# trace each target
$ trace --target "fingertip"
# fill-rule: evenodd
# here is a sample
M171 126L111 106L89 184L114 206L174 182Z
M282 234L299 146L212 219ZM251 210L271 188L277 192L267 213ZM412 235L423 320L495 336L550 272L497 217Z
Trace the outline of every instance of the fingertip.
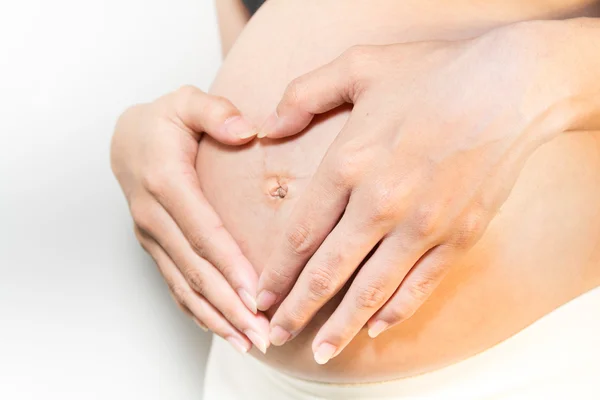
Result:
M225 338L234 348L235 349L242 354L245 354L253 347L244 340L232 335Z
M256 138L262 139L268 137L272 137L276 131L278 125L279 117L276 111L269 115L263 124L260 128Z
M338 350L338 348L330 343L324 342L319 345L314 353L314 358L318 365L322 365L326 364L330 359L334 357L335 354Z
M272 307L276 303L277 297L273 292L266 290L261 290L259 294L256 299L257 309L261 311L266 311Z
M252 313L256 315L258 311L257 304L257 303L254 297L250 295L250 294L247 290L243 289L239 289L238 291L238 295L244 304Z
M256 348L264 354L266 354L268 348L270 344L270 342L269 341L264 339L259 333L254 331L250 329L244 331L244 333L248 338L254 345Z
M378 320L369 326L368 333L369 337L373 338L373 339L380 335L383 332L388 329L389 325L386 321Z
M258 129L249 121L244 117L240 115L236 115L227 119L223 124L223 130L226 136L230 139L238 141L246 141L254 137L258 134Z

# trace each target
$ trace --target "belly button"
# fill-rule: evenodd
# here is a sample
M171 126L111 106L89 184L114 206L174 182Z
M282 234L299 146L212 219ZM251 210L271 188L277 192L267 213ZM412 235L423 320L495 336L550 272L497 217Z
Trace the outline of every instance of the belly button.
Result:
M285 198L288 194L289 187L288 189L287 179L278 176L267 178L267 192L272 199L281 200Z

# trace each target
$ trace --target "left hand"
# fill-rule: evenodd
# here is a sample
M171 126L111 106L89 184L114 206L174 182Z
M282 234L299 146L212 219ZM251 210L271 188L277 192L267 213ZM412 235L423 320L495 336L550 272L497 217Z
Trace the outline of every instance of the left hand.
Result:
M598 103L595 110L580 98L581 88L591 88L575 81L592 73L593 68L575 71L582 58L575 44L565 45L558 21L549 27L540 22L519 24L493 31L479 38L457 42L429 42L353 48L331 63L295 80L288 87L275 113L267 120L259 137L280 138L298 133L309 124L313 116L349 102L355 104L349 120L328 151L312 181L295 208L286 231L266 265L259 282L258 308L264 310L283 300L271 321L271 342L279 346L294 337L361 267L339 306L317 334L312 345L316 361L323 364L340 353L366 323L371 337L410 317L430 295L453 264L477 242L511 190L526 160L542 143L595 117L598 130ZM564 43L560 49L547 47L552 43Z

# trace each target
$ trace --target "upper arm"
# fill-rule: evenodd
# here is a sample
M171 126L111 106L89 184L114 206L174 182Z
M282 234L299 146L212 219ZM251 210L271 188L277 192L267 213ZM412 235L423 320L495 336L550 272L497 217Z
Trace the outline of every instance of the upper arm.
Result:
M228 52L248 21L250 16L248 11L242 2L242 0L216 0L216 5L221 41L222 53L224 57Z

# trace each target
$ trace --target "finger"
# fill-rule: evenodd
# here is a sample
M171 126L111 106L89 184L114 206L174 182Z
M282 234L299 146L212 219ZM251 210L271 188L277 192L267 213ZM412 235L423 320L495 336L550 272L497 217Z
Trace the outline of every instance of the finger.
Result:
M152 239L146 236L143 240L144 246L156 263L161 273L169 286L170 292L176 303L186 314L191 316L198 325L204 330L208 329L227 340L235 349L243 353L248 352L252 345L248 338L231 325L225 318L200 295L194 292L189 286L173 262L160 246Z
M382 238L389 227L388 223L371 217L365 209L365 203L351 199L343 218L328 236L303 270L294 286L271 319L271 330L270 339L272 344L281 345L297 335L323 306L337 294L351 277L366 257Z
M146 218L137 218L138 224L141 230L148 233L165 251L184 277L190 287L205 298L234 326L248 337L260 351L265 352L269 344L268 340L269 326L268 320L261 314L255 315L245 307L241 300L236 294L234 290L219 271L207 261L196 254L167 212L159 204L155 203L145 208L150 211ZM132 209L132 215L136 211Z
M175 297L173 293L170 291L171 298L172 298L174 302L182 312L192 319L203 331L208 332L209 328L185 306L178 301Z
M202 193L196 172L192 167L189 171L172 171L165 167L162 173L148 178L146 184L148 189L174 220L188 243L197 254L208 261L218 269L236 292L251 312L257 313L256 300L256 288L258 277L255 270L224 226L221 220Z
M385 304L395 291L404 277L413 265L426 250L422 245L411 241L400 240L393 236L388 236L382 240L376 251L361 268L339 306L321 328L314 339L312 348L316 362L323 365L340 353L365 325L369 319Z
M232 145L238 145L246 143L256 136L258 129L226 98L210 95L193 86L185 86L170 95L174 102L174 113L179 123L199 140L199 133L206 133L221 143Z
M372 158L351 147L362 148L362 146L356 146L351 142L337 140L331 147L305 191L295 206L283 234L275 246L260 276L258 288L257 306L259 310L267 310L284 297L289 291L309 259L334 227L347 205L351 190L372 163ZM353 132L363 132L365 120L351 116L339 137L353 137Z
M326 172L318 172L296 206L285 231L281 238L276 244L261 274L258 285L257 308L266 311L286 295L293 285L305 264L331 230L335 225L343 211L348 199L349 191L334 184Z
M374 338L388 329L412 317L439 285L449 270L456 261L460 252L457 248L449 245L441 245L434 248L422 257L407 274L394 294L390 299L370 320L368 324L369 329L368 333L370 337Z
M355 46L332 62L324 66L293 80L287 87L274 113L268 117L261 128L258 137L281 138L297 134L308 126L315 114L325 113L343 104L355 102L362 88L366 60L372 48L365 46Z

